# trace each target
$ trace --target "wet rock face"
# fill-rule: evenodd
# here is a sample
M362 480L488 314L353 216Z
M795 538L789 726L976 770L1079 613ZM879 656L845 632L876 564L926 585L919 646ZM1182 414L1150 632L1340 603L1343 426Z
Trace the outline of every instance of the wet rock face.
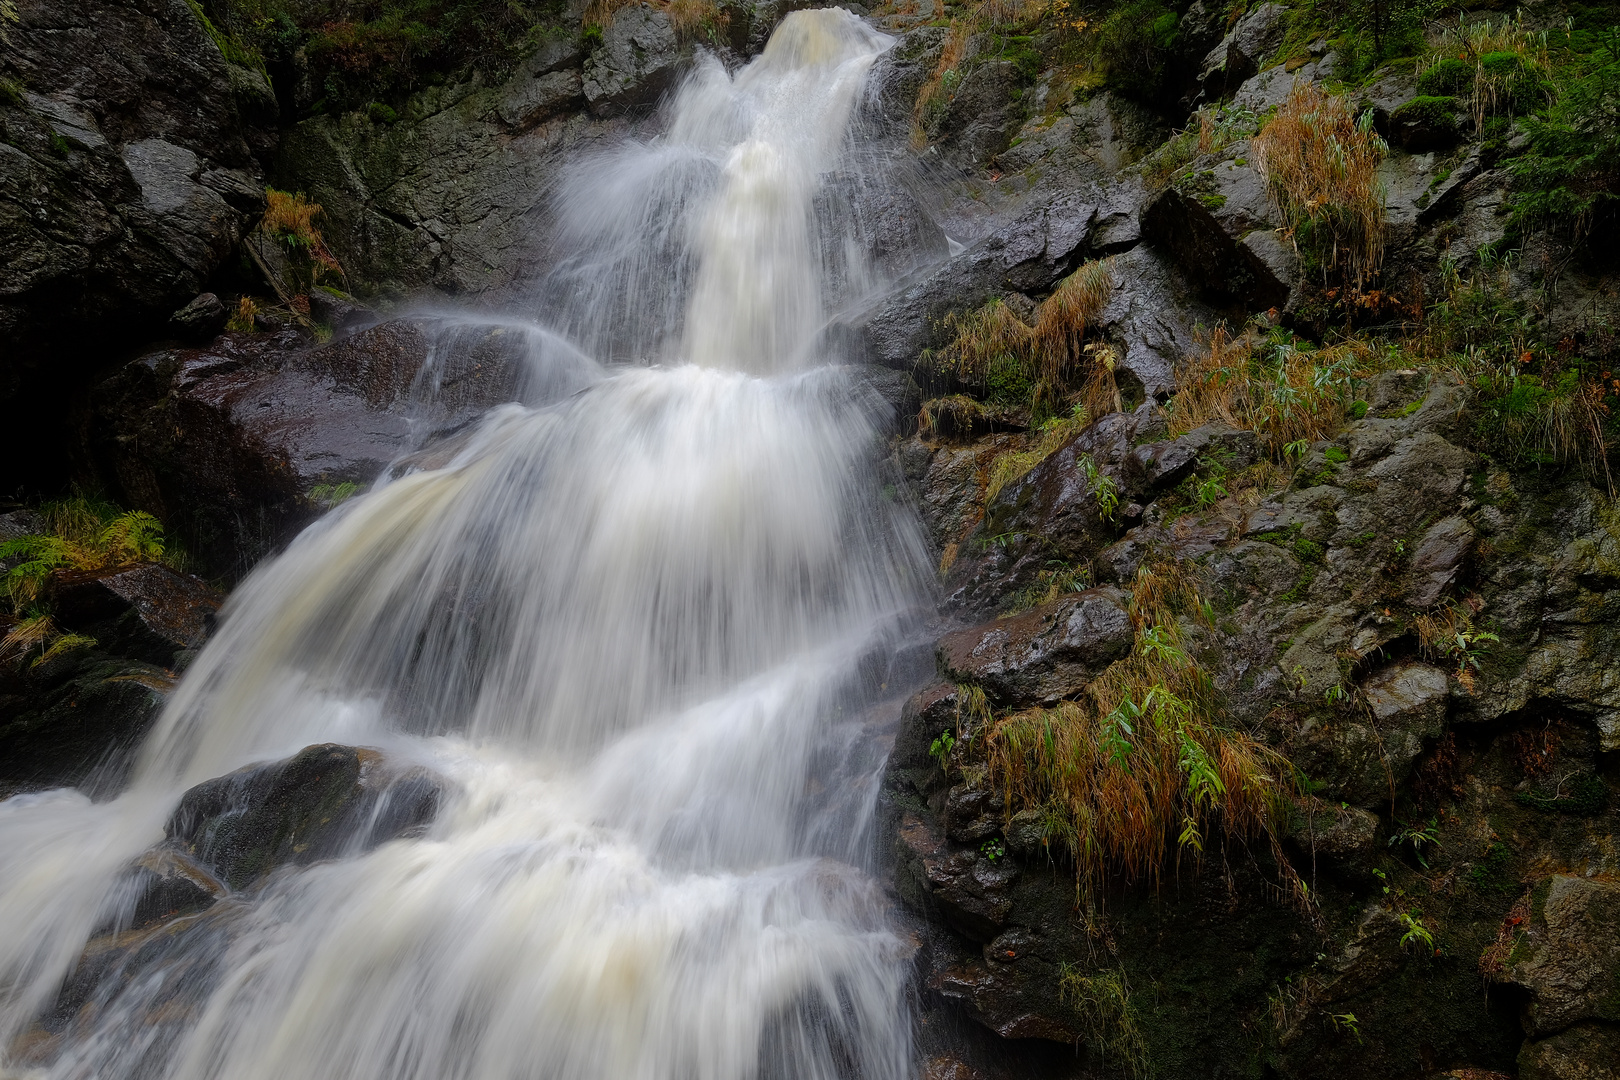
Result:
M58 572L48 582L48 597L57 625L95 638L100 646L121 655L168 667L174 665L178 654L201 647L224 598L201 580L159 565L147 564L96 571Z
M388 840L417 832L436 816L443 783L423 770L395 766L376 751L332 744L311 746L283 762L252 766L188 790L164 829L170 846L217 877L228 889L240 891L253 885L277 868L366 851Z
M1089 679L1129 652L1134 640L1134 629L1124 605L1128 598L1122 591L1104 586L1046 604L1023 614L946 635L939 643L940 669L947 677L981 686L994 700L1052 703L1076 693Z
M524 332L493 325L461 329L429 319L386 322L323 346L312 346L297 335L225 335L206 348L166 350L135 360L94 391L94 422L82 437L128 504L148 510L166 522L216 572L239 574L312 516L319 504L310 498L317 485L370 484L397 458L429 438L467 424L493 405L519 398L526 384L531 343Z
M666 14L646 4L635 4L620 9L602 33L601 43L591 50L585 63L583 95L592 113L598 116L612 116L633 106L653 103L673 84L679 52L674 31Z
M96 792L116 790L133 749L150 728L174 679L163 667L113 655L99 649L77 649L38 664L0 665L0 799L20 791L82 785Z
M122 875L104 924L96 930L54 1002L41 1018L30 1053L44 1060L62 1036L73 1037L102 1011L122 1007L122 992L140 981L162 992L139 994L154 1038L175 1037L194 1020L193 1012L214 989L218 965L262 890L277 871L322 860L358 856L392 839L420 835L433 821L445 791L444 781L420 768L392 761L376 750L323 743L281 761L250 766L188 790L166 825L166 840L140 856Z
M127 3L116 0L22 0L0 64L0 73L26 88L22 103L0 105L0 320L0 337L17 344L0 363L0 398L13 393L27 368L44 355L134 325L155 327L198 294L202 283L226 258L263 203L263 177L249 142L264 143L245 115L256 93L269 94L260 77L238 80L185 0Z

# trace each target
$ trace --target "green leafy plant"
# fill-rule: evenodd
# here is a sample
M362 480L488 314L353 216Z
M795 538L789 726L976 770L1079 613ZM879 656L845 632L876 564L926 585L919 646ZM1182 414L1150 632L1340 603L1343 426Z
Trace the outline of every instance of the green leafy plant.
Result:
M44 505L41 513L50 531L0 543L0 559L17 561L5 578L5 588L12 607L17 611L37 602L50 575L57 570L94 570L146 561L168 562L162 526L153 516L142 511L121 511L110 503L78 496L71 499Z
M1329 1019L1335 1029L1347 1031L1353 1035L1359 1044L1364 1041L1359 1030L1359 1021L1355 1014L1348 1013L1329 1014Z
M1401 821L1400 826L1389 838L1388 846L1393 847L1408 845L1420 865L1426 870L1430 867L1425 854L1426 849L1439 847L1437 819L1431 817L1427 823L1414 826Z
M1005 855L1005 846L1000 838L991 838L981 844L979 850L987 859L993 862Z
M361 485L347 481L336 484L320 484L313 486L305 495L310 501L328 509L335 507L360 492Z
M1424 922L1420 914L1413 912L1401 912L1398 919L1405 930L1398 943L1403 949L1409 945L1420 945L1425 952L1432 953L1434 949L1434 938L1432 932Z
M1119 502L1116 482L1111 476L1101 473L1092 457L1088 454L1081 454L1077 463L1087 483L1089 490L1096 495L1100 516L1105 520L1112 521Z
M1059 967L1059 1000L1073 1009L1085 1031L1087 1043L1098 1048L1103 1064L1110 1064L1110 1057L1126 1076L1144 1077L1150 1074L1148 1044L1132 1001L1130 988L1123 969L1086 974L1064 960Z
M933 740L929 749L929 754L939 762L942 769L948 770L950 756L956 745L956 736L951 732L946 730Z

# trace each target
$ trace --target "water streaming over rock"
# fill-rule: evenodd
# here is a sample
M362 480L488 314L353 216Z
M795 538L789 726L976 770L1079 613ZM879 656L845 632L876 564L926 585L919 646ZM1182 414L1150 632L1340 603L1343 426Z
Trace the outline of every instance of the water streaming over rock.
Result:
M886 927L882 894L859 868L881 760L866 732L883 715L884 660L919 589L920 543L873 468L883 404L813 354L825 287L814 203L822 176L838 165L865 72L889 42L846 12L826 10L789 15L762 56L734 77L705 61L674 100L667 134L584 165L562 199L575 253L557 269L570 301L541 318L581 346L539 332L528 399L494 411L434 469L406 473L336 511L245 582L145 744L128 791L103 805L66 790L0 802L0 1031L10 1071L56 1078L591 1078L902 1077L909 1071L904 944ZM389 765L441 778L436 816L423 832L369 846L358 827L340 856L282 871L155 930L131 930L130 861L158 843L182 793L202 781L324 741L378 747ZM75 978L90 985L65 1014L61 986L95 935ZM664 366L612 367L588 358L627 352ZM124 957L115 971L95 968L99 955Z

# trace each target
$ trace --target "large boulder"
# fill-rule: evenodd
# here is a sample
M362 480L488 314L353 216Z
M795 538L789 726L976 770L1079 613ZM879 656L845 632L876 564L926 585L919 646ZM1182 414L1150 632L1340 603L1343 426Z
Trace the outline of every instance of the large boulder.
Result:
M95 646L64 651L47 659L34 656L0 663L0 799L18 791L79 785L100 793L118 788L131 752L147 732L173 682L173 676L161 666L113 655ZM0 619L0 637L11 627Z
M86 448L125 503L154 513L215 573L241 574L342 490L373 483L391 463L428 440L463 427L491 407L531 392L547 337L530 327L433 319L409 319L382 323L326 345L312 346L296 334L227 334L205 349L166 349L134 360L93 391L93 423L83 433ZM559 393L582 384L583 371L552 370Z
M1290 242L1281 235L1277 215L1268 195L1266 180L1248 159L1248 142L1240 141L1216 156L1200 158L1182 172L1152 202L1143 214L1143 227L1149 238L1174 259L1179 269L1218 307L1229 308L1239 316L1272 308L1287 310L1298 296L1301 264Z
M445 782L422 768L395 763L376 750L332 744L310 746L284 761L249 766L187 790L165 827L166 845L205 869L229 890L239 891L253 886L277 869L367 851L388 840L418 833L436 817Z
M1522 1017L1526 1032L1534 1038L1551 1034L1583 1021L1620 1023L1620 883L1555 874L1538 898L1527 932L1509 956L1506 979L1529 992Z
M247 116L263 123L269 89L260 72L237 71L225 60L193 5L181 0L21 0L0 56L0 75L23 88L21 100L0 99L0 338L11 343L0 363L0 399L10 395L47 351L53 358L51 377L70 377L57 367L72 348L136 326L155 328L198 293L261 208L264 183L251 144L267 145Z
M1135 637L1124 593L1104 586L1044 604L1022 614L945 635L938 644L940 666L945 677L980 685L994 702L1050 704L1078 693L1089 679L1129 652Z

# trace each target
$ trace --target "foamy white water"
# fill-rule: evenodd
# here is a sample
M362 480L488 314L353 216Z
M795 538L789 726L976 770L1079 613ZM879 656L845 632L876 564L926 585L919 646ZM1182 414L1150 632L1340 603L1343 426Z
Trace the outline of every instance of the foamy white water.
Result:
M51 1078L219 1080L610 1078L901 1077L909 1074L906 950L886 924L883 897L859 864L879 764L857 754L875 694L855 676L858 659L883 654L915 597L923 561L914 526L883 494L873 467L883 407L812 353L824 298L811 200L842 152L862 78L889 41L841 10L791 14L760 58L733 78L711 60L678 93L667 136L582 167L570 194L576 305L542 315L584 348L537 330L527 401L494 411L447 467L388 482L313 527L233 594L220 629L170 700L123 796L101 806L69 791L0 802L0 1038L10 1070ZM283 873L153 937L128 979L109 975L88 1010L46 1036L37 1025L95 928L133 902L114 889L123 866L157 841L182 792L202 780L325 741L372 746L445 777L451 789L427 835ZM668 367L603 367L615 341Z

